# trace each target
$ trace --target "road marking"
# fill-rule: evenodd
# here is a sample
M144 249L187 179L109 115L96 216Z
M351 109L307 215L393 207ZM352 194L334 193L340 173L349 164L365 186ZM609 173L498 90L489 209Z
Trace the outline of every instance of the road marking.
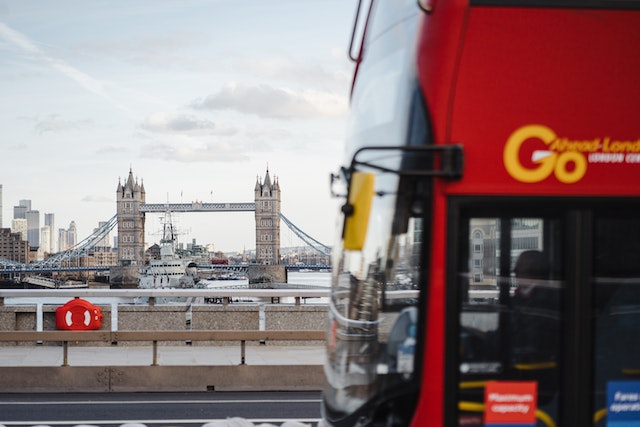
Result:
M231 417L220 419L203 419L199 420L189 419L167 419L145 420L76 420L72 422L66 421L14 421L8 422L0 421L0 425L9 426L15 425L18 426L28 425L32 426L61 425L67 425L72 424L76 426L99 425L107 425L142 424L164 424L171 425L175 423L186 424L205 424L215 422L226 421ZM269 419L263 418L249 419L241 418L252 423L269 423L273 424L277 423L281 424L290 421L295 421L303 423L317 423L322 420L319 418L309 418L303 419L285 418Z
M5 405L92 405L108 405L113 404L124 405L147 404L193 404L226 404L233 403L237 404L242 403L321 403L322 399L259 399L250 400L238 399L232 400L160 400L162 401L155 400L151 401L143 400L132 400L120 401L116 400L110 401L75 401L71 402L63 401L8 401L0 402L0 406Z

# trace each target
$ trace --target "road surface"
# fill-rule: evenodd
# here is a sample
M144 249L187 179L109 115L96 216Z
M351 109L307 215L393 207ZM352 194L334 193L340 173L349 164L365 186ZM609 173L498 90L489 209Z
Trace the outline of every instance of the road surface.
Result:
M143 424L150 427L161 426L201 426L207 423L234 417L244 418L255 424L268 423L279 425L288 420L299 421L312 426L316 426L320 417L321 392L212 392L208 393L108 393L84 394L70 393L48 394L0 394L0 424L7 427L44 425L55 426L121 426L125 424Z

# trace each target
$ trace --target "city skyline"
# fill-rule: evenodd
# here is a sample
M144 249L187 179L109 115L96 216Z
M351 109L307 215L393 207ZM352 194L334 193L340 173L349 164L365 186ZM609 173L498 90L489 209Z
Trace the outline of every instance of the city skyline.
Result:
M72 219L67 228L55 226L55 213L41 212L32 205L32 199L20 199L17 204L12 207L13 212L10 224L0 224L0 228L7 228L14 232L21 232L24 240L28 241L32 248L40 246L43 252L51 254L69 249L107 224L107 221L100 220L90 233L85 236L77 236L76 222ZM176 243L180 246L195 245L215 247L214 252L239 253L256 250L255 246L246 247L241 250L227 250L223 248L216 247L213 242L203 242L195 236L190 236L182 239L178 236L187 234L176 228ZM117 226L103 239L99 245L104 247L117 248ZM159 233L153 231L146 230L145 248L148 248L159 242ZM151 213L147 212L145 221L157 219L162 220L163 214ZM295 241L289 240L289 247L309 246L301 240ZM174 218L183 215L190 215L189 213L171 212ZM28 226L29 212L32 220L36 217L36 221ZM50 234L52 238L45 238L45 243L42 237L45 233ZM16 226L18 221L24 221L24 227ZM233 213L213 213L213 215L227 214L236 215ZM261 185L264 177L258 177L258 181ZM2 205L2 197L0 193L0 208ZM36 230L38 236L34 239ZM67 237L68 232L72 234ZM44 222L39 221L44 218ZM158 237L153 237L158 233Z
M338 201L329 196L329 175L341 166L352 66L346 55L356 3L347 1L281 1L271 4L242 1L187 1L89 2L65 0L53 3L33 1L0 0L0 83L4 102L0 104L0 120L5 141L2 149L8 164L0 173L3 195L3 227L10 227L11 209L22 199L32 200L41 213L53 213L59 227L76 221L79 240L89 235L100 221L108 221L116 212L115 192L119 180L125 179L130 169L146 186L148 203L208 201L225 202L252 202L256 179L269 170L282 186L282 212L303 230L324 243L332 244ZM256 247L253 213L180 214L181 241L215 245L218 250L237 251ZM153 244L160 220L148 215L146 243Z

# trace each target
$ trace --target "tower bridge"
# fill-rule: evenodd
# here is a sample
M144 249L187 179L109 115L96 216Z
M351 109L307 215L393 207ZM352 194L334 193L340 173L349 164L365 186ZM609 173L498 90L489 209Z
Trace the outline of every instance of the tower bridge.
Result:
M201 202L173 204L169 203L161 204L146 204L146 193L143 183L138 183L130 169L128 178L123 185L120 181L116 189L118 245L118 266L142 265L144 261L145 239L145 214L149 212L239 212L253 211L255 215L256 243L256 263L264 265L278 265L280 258L280 225L281 191L277 180L272 181L268 168L263 181L258 176L254 189L254 203L205 203Z
M280 219L299 238L315 251L329 256L331 249L306 233L284 216L281 211L281 196L279 182L271 179L268 169L263 179L257 178L254 190L254 202L209 203L205 202L181 203L147 203L144 185L133 177L131 168L128 177L124 184L119 180L116 192L117 213L89 236L70 249L53 255L42 261L25 265L14 261L0 258L0 272L12 272L21 273L84 270L102 270L110 268L111 281L116 284L135 281L140 267L144 264L145 239L145 213L184 212L254 212L255 216L256 256L257 274L285 276L284 265L280 264ZM118 237L118 265L110 267L72 267L70 261L86 256L108 236L113 229L117 229ZM322 266L305 266L315 270Z
M271 180L268 168L263 179L257 177L254 189L254 201L237 203L208 203L204 202L182 203L147 203L144 185L135 180L131 169L125 184L119 182L117 189L118 259L118 268L111 271L111 283L126 282L128 275L137 274L137 266L142 265L144 261L145 214L150 213L177 212L255 212L256 263L249 268L249 280L255 282L268 281L286 282L286 267L280 263L280 218L299 236L307 236L281 214L281 191L277 179ZM328 254L329 248L321 244L308 235L308 239L303 239L308 245L312 241L318 244L322 252Z

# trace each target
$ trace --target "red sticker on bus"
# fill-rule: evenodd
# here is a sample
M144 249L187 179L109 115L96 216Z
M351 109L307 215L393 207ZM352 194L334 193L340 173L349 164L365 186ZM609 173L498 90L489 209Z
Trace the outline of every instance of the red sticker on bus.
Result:
M486 383L485 388L485 425L502 424L507 423L521 425L535 425L536 421L537 397L537 384L535 381L523 382L509 382L495 381Z

